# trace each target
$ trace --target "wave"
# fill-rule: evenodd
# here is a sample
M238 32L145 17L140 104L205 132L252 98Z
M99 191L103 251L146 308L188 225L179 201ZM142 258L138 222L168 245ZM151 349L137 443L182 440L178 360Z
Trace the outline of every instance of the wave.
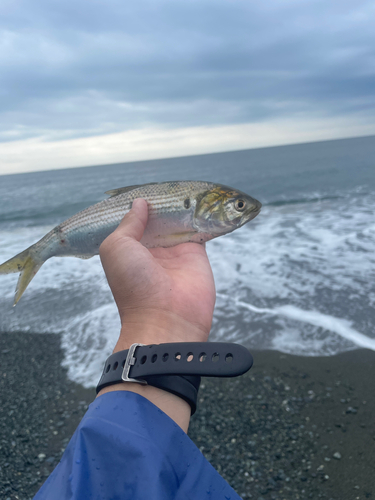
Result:
M263 203L263 206L268 206L275 207L293 205L307 204L314 203L319 203L327 200L332 201L342 199L345 197L343 196L325 195L316 195L309 197L311 196L290 199L280 200L272 201L274 202Z
M0 212L0 224L7 223L22 222L22 225L40 226L42 224L46 224L53 220L59 221L58 223L62 222L76 213L88 207L88 206L97 203L94 201L91 203L84 204L80 203L67 203L61 204L52 208L50 206L42 207L39 206L33 209L29 207L21 210L14 210L7 212Z
M207 249L214 273L218 295L211 336L212 340L222 340L240 342L254 349L277 349L281 351L312 356L334 354L359 347L374 349L375 316L373 312L375 301L375 248L374 195L342 198L329 198L313 204L266 206L257 219L237 231L208 243ZM16 309L11 307L17 275L0 276L0 331L61 332L68 375L86 386L93 386L98 380L105 358L110 354L120 328L117 311L107 284L98 257L87 261L71 258L49 260L37 274ZM5 261L42 237L52 227L48 225L0 230L0 262Z
M246 308L251 311L260 314L284 316L288 318L320 327L327 331L332 332L350 341L358 347L375 350L375 339L370 338L363 334L352 328L352 322L315 311L310 311L304 310L292 305L286 305L273 308L259 308L251 304L236 299L232 299L227 295L218 293L217 296L228 300L233 300L237 306Z
M334 190L330 192L320 192L304 193L299 196L288 197L284 195L281 199L279 199L268 201L264 201L263 206L278 207L282 206L312 204L326 202L332 202L356 199L359 197L365 198L374 194L366 185L360 186L353 189L343 191L341 190Z

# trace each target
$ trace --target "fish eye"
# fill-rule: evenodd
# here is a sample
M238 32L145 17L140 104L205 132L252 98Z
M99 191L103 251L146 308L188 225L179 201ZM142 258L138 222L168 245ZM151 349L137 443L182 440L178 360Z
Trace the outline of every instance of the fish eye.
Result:
M190 199L188 198L184 200L184 207L187 209L189 209L191 204Z
M245 208L245 201L241 199L239 199L235 201L235 209L238 211L243 211Z

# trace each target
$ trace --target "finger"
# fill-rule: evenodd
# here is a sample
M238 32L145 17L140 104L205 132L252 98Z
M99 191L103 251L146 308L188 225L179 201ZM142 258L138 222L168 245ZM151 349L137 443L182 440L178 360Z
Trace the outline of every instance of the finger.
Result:
M132 208L124 217L115 232L122 237L129 237L138 241L140 241L142 237L147 223L148 217L148 207L147 202L143 199L138 198L133 201Z

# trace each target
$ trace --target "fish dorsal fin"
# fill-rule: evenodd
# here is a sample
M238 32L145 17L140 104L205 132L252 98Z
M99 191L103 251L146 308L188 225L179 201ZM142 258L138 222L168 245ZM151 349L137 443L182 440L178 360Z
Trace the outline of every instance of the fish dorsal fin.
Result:
M141 185L135 185L119 188L107 191L104 193L112 197L129 192L137 188L146 186L160 184L156 182L152 182L150 183L149 183Z

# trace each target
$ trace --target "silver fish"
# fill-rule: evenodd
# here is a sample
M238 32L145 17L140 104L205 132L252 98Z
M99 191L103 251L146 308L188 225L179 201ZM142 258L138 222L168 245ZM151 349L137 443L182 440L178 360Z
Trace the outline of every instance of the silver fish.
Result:
M80 212L63 222L48 233L39 241L0 266L0 274L20 273L15 295L14 305L18 302L31 280L46 260L52 257L72 256L87 259L99 253L99 248L104 239L115 230L126 213L131 209L132 203L137 197L147 200L149 211L148 222L141 243L148 248L159 247L170 247L181 243L190 242L202 243L235 230L251 220L260 212L261 203L253 198L235 189L211 182L193 181L171 181L173 182L153 183L116 189L105 192L111 197Z

